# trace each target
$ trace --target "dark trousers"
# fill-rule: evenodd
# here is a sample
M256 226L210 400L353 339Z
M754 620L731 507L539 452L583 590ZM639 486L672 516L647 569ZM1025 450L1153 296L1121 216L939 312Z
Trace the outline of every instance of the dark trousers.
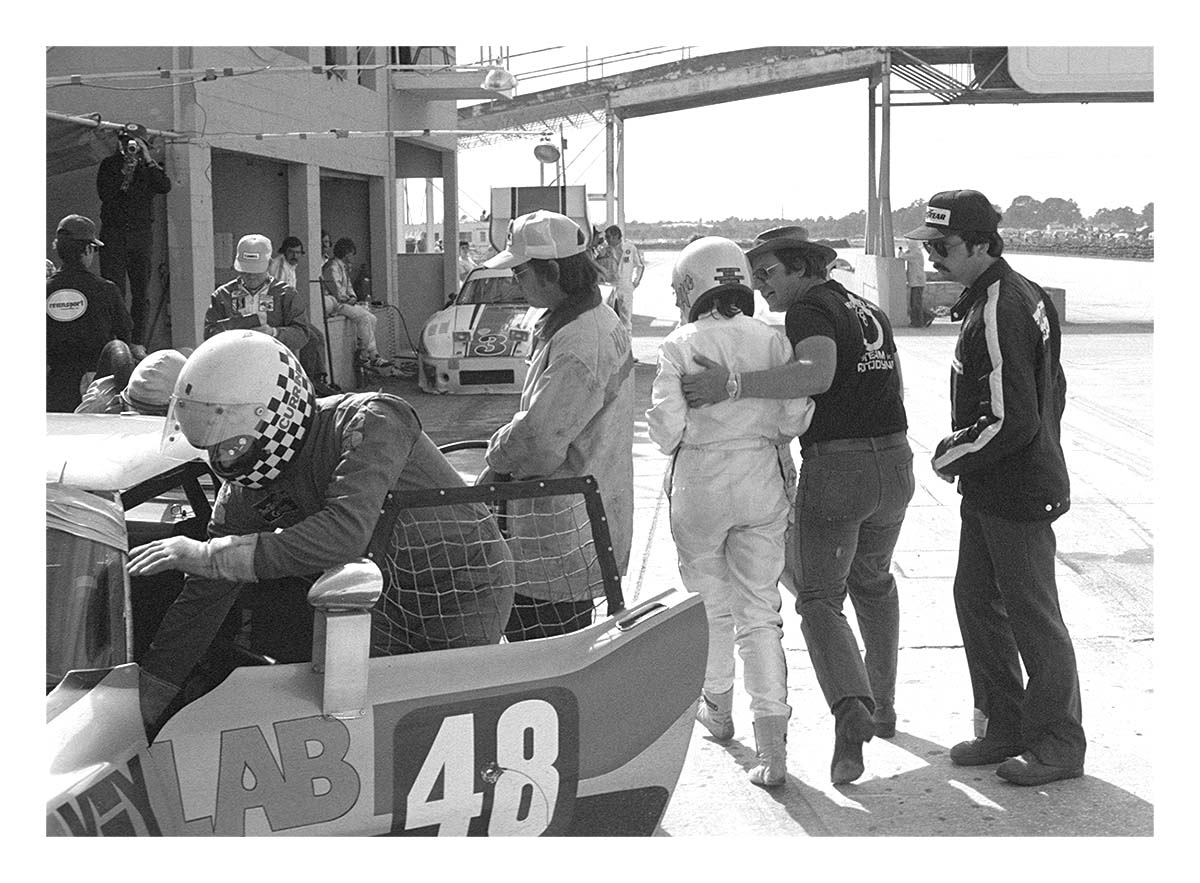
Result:
M327 375L326 360L326 348L325 335L314 325L308 324L309 339L297 355L303 369L310 379L323 378Z
M106 228L101 231L101 238L105 245L100 250L100 275L117 285L123 295L129 291L133 343L145 345L149 330L145 326L148 304L147 289L150 273L150 253L151 231L123 231ZM129 282L126 288L126 276Z
M913 286L908 289L909 294L908 305L909 318L911 327L924 327L930 324L934 316L932 311L924 307L923 299L924 286Z
M954 585L954 598L973 689L984 693L975 700L988 714L988 737L1023 745L1042 762L1062 766L1082 765L1087 744L1082 726L1081 695L1073 646L1061 613L1054 572L1056 542L1050 521L1016 522L962 507L958 565ZM1028 683L1023 682L1021 663L1028 674Z
M915 485L911 449L903 432L889 437L819 442L804 447L796 508L799 585L797 608L815 674L830 709L846 697L860 696L871 709L894 704L898 654L899 606L897 586L891 571L892 556ZM848 594L852 602L865 648L865 660L842 608Z

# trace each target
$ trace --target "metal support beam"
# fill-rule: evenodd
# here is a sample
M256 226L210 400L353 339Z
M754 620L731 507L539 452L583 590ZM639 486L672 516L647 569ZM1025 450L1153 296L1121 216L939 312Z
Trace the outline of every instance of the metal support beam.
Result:
M894 256L890 195L890 157L891 107L890 90L891 68L891 52L886 51L881 67L882 97L882 131L880 155L879 210L881 245L880 254L889 258Z
M616 216L615 208L616 204L615 145L615 136L616 120L610 104L606 109L605 123L606 138L606 225L613 223Z
M615 122L617 174L616 180L617 198L617 218L615 222L624 232L625 228L625 120L620 114L614 116Z
M877 86L877 78L873 75L868 82L868 189L864 236L865 253L869 255L878 254L877 245L878 213L875 158L876 154L876 132L875 93Z

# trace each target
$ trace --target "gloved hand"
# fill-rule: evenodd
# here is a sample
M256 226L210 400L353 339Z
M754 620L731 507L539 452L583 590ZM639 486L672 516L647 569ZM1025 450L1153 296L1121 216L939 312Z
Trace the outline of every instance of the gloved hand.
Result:
M176 536L153 541L130 550L129 567L130 576L153 575L170 569L198 576L216 578L218 574L207 543L180 536Z

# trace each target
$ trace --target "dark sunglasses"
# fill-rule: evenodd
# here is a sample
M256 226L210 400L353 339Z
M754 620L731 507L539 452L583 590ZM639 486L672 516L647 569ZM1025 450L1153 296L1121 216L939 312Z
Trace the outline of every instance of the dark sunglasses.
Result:
M935 254L940 257L944 258L948 256L950 249L964 242L961 238L947 244L947 238L923 242L923 248L927 254Z

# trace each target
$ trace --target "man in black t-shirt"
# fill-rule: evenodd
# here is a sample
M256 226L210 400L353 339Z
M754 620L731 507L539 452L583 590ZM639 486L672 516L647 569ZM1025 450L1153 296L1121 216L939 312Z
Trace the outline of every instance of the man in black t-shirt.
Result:
M826 276L837 252L822 244L809 242L803 227L783 227L763 232L748 253L755 285L773 311L786 311L785 326L796 360L771 370L733 374L708 359L696 358L707 370L682 378L685 395L691 407L739 397L789 398L810 395L816 406L811 425L801 438L802 462L796 508L796 548L799 571L797 608L817 679L835 717L835 743L830 776L835 785L852 782L864 773L862 744L876 735L889 739L895 732L894 699L898 645L899 611L896 583L890 571L891 558L915 484L902 391L901 369L890 322L879 306L854 295ZM866 651L865 663L842 609L847 592L853 603Z

